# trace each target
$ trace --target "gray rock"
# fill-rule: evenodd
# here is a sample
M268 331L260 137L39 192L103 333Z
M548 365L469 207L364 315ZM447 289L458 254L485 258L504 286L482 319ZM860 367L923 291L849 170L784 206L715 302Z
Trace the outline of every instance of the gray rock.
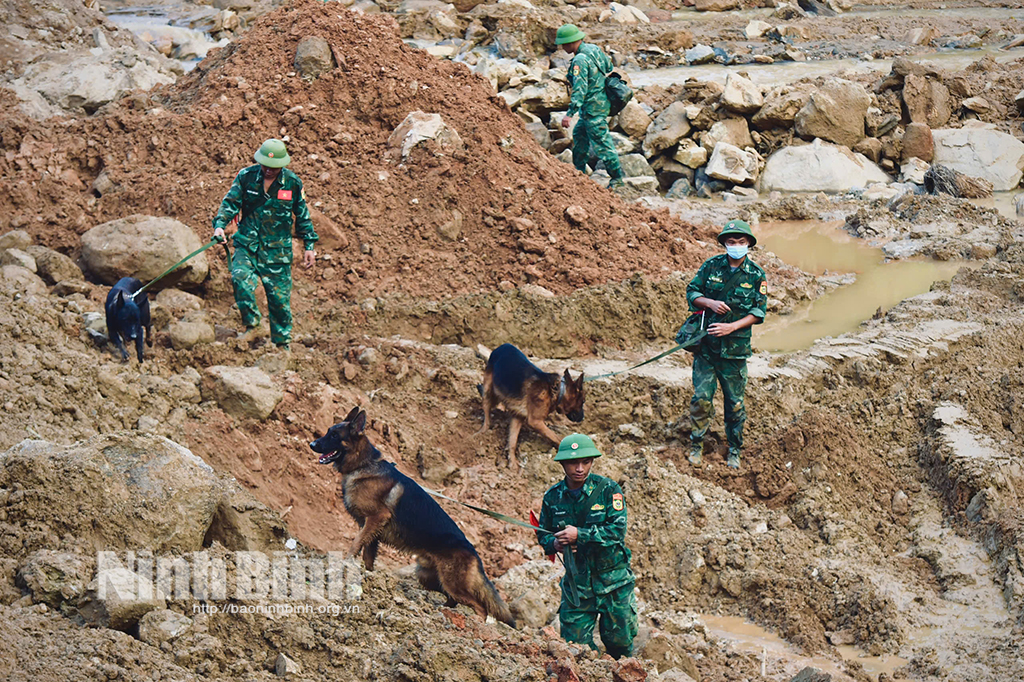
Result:
M709 155L708 150L701 146L696 145L692 140L685 139L680 141L678 148L673 158L680 163L692 169L698 168L704 165L707 161Z
M707 175L712 178L726 181L737 185L751 183L756 180L760 170L759 165L759 156L752 150L748 152L726 142L720 142L716 145L706 168Z
M183 317L188 313L201 310L203 305L203 299L196 295L173 288L169 288L161 291L155 297L155 301L161 306L165 308L172 317L179 318Z
M539 123L530 123L526 124L526 129L533 137L539 146L546 150L550 149L552 142L550 132L545 124L541 122Z
M956 129L931 130L935 148L933 163L951 168L966 175L991 182L995 191L1005 191L1015 189L1021 181L1024 164L1024 144L1011 135L995 130L967 127Z
M443 153L451 153L464 147L464 143L458 133L444 122L440 114L430 114L420 111L412 111L390 135L387 141L388 155L392 160L405 160L414 147L427 141L434 141Z
M20 249L24 251L33 244L33 239L25 230L12 230L0 236L0 252L13 248Z
M865 115L870 104L870 96L860 84L837 78L829 78L823 85L812 93L808 102L798 113L795 120L795 132L803 138L818 138L846 146L851 147L865 136Z
M20 249L10 248L0 254L0 265L9 265L21 267L33 273L37 273L38 268L35 259L30 255Z
M138 622L140 640L150 645L159 647L164 642L172 641L188 632L193 627L193 621L182 614L164 609L148 611Z
M665 195L667 199L682 199L691 195L692 191L690 180L684 177L676 180Z
M649 158L662 151L676 144L690 132L691 127L686 112L686 104L676 101L671 104L657 116L648 129L643 144L644 155Z
M34 245L27 247L26 252L33 257L37 266L37 272L49 285L64 281L80 281L84 279L82 271L70 257L48 248L41 246Z
M655 172L644 156L640 154L629 154L619 157L623 172L626 177L655 176Z
M642 195L648 195L657 194L660 186L657 177L651 176L641 176L639 177L628 177L624 178L625 185L635 190Z
M202 246L200 239L190 227L174 219L137 214L98 225L82 235L82 257L86 270L105 284L113 284L123 276L133 276L145 282L155 278L176 262ZM199 285L209 275L209 263L205 252L191 259L161 281L156 287Z
M809 145L784 147L770 156L761 175L760 192L769 192L773 190L799 192L814 192L818 191L841 193L856 187L864 187L876 182L888 183L891 179L877 166L862 155L856 154L845 147L830 144L817 139Z
M715 52L710 46L699 44L687 50L683 55L689 65L697 65L707 63L713 61L715 57Z
M635 100L631 100L618 115L618 125L621 130L632 138L639 139L643 138L652 122L651 118L643 108Z
M227 413L240 418L266 419L283 398L283 391L260 369L252 367L213 366L206 370L207 375L212 378L212 392L220 407Z
M822 672L821 670L811 667L805 667L795 676L789 682L831 682L832 678L830 674Z
M329 43L325 39L319 36L309 36L302 39L297 46L294 61L295 70L304 78L316 78L322 74L331 70L334 65L333 55Z
M275 673L280 677L287 677L301 674L302 669L301 665L281 652L276 660L275 665Z
M610 136L614 144L616 153L620 156L633 153L637 145L632 139L620 133L615 132L611 132Z
M759 87L749 80L736 74L730 73L726 79L725 88L721 96L722 105L728 110L747 115L757 111L764 105L764 99Z

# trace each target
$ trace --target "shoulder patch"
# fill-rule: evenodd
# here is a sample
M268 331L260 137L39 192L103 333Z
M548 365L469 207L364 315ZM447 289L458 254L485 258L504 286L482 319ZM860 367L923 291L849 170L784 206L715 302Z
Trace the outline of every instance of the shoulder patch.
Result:
M580 72L580 68L578 64L574 64L573 67L573 74L578 76Z
M759 291L760 295L766 295L767 293L767 285L766 280L762 280L760 284Z
M277 198L278 200L287 201L292 201L292 190L286 190L282 189L278 191Z
M624 508L624 501L622 493L615 493L612 497L613 501L612 505L614 510L618 511L622 511Z

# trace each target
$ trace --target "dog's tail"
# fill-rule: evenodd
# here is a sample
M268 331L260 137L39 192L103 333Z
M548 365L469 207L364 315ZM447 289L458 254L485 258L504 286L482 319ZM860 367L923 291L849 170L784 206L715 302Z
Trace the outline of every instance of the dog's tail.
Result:
M509 608L504 601L493 584L485 574L481 559L477 555L477 566L480 581L475 581L473 586L478 598L483 603L488 614L494 616L496 620L515 628L516 622Z

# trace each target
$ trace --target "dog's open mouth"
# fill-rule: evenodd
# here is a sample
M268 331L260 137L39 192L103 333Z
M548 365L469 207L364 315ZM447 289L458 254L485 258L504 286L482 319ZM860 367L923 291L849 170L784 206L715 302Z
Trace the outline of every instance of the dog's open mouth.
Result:
M334 451L322 454L317 460L321 464L328 464L332 462L336 459L338 455L338 451Z

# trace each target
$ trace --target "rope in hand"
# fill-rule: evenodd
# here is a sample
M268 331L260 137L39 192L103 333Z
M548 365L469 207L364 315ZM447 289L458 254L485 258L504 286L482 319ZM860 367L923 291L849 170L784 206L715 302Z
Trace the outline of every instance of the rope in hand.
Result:
M169 274L189 260L210 248L221 241L215 237L211 241L200 248L194 251L176 263L145 285L130 297L133 299L143 293L154 284ZM230 262L230 253L228 257ZM225 241L225 247L227 246Z
M657 361L684 348L685 347L681 344L670 349L631 367L619 371L593 376L588 376L584 378L584 382L589 382L599 379L606 378L629 372L638 368Z

